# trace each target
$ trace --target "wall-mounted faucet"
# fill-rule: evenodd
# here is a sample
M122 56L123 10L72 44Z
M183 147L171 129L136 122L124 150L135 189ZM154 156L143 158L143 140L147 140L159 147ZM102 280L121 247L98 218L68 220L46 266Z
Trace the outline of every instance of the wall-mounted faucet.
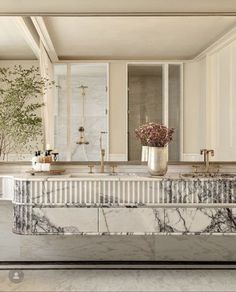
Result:
M209 172L210 163L209 158L210 153L213 158L214 154L214 150L210 149L201 149L200 152L201 155L204 155L205 171L208 172Z
M108 134L106 133L108 132L102 131L100 133L100 151L101 161L100 172L103 173L104 173L104 163L105 153L105 149L103 147L102 138L104 134Z

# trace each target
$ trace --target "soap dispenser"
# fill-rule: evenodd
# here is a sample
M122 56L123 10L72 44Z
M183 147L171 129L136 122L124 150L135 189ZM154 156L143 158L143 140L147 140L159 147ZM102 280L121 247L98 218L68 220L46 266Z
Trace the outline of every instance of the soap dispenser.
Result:
M35 170L36 170L38 161L38 151L35 151L35 154L33 158L32 159L32 169Z

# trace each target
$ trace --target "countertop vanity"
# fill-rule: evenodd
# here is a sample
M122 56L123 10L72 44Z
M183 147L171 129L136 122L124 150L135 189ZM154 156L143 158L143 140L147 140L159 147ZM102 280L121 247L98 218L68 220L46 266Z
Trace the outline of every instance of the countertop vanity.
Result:
M14 193L12 200L14 208L14 222L13 231L18 234L31 235L61 234L66 235L179 235L187 234L202 235L208 234L217 235L228 234L232 235L236 234L236 174L229 170L217 173L197 173L178 171L170 172L163 177L151 177L140 168L139 172L95 173L89 174L84 172L78 173L70 173L59 176L44 176L16 175L2 177L4 189Z

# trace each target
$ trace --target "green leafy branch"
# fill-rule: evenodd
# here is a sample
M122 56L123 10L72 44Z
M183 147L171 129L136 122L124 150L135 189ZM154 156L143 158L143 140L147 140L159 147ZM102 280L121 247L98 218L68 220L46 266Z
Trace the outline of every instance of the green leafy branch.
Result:
M0 68L0 159L5 159L9 153L18 153L25 147L30 147L30 142L35 140L43 134L42 119L40 115L40 109L45 105L42 101L42 97L46 92L50 88L54 85L54 81L51 81L47 78L40 77L39 68L33 66L27 69L19 65L12 68Z

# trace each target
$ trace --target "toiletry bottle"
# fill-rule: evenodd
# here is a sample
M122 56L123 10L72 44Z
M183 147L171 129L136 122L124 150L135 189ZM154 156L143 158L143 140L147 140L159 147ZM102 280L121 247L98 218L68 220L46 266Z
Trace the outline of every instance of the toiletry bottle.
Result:
M32 169L35 170L36 170L36 166L38 159L38 153L36 150L34 157L32 159Z
M39 163L42 163L43 161L43 152L42 154L39 150L40 155L39 156Z
M40 158L41 152L39 151L37 151L37 159L36 163L40 163Z
M42 156L42 160L41 163L45 163L46 161L46 150Z
M51 154L52 150L48 150L48 158L47 162L50 163L53 161L52 152Z
M45 158L44 162L47 163L48 163L48 150L46 150L45 153Z

